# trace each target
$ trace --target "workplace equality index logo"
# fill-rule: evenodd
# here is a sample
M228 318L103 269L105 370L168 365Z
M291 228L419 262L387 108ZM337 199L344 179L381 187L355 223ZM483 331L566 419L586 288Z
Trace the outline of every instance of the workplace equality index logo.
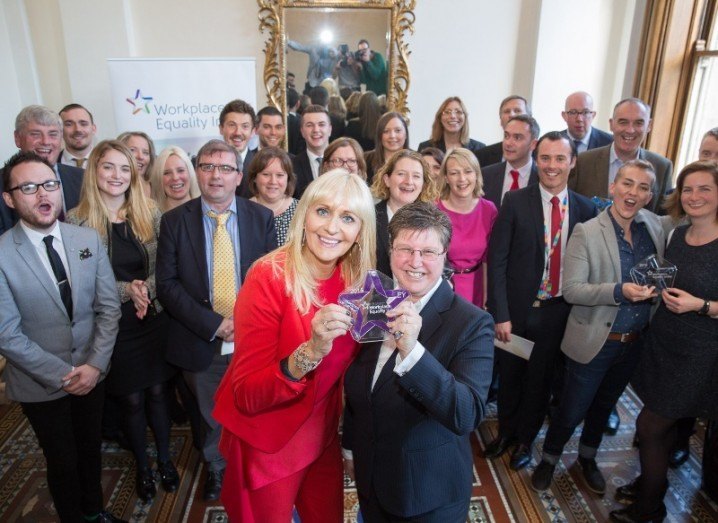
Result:
M154 129L158 131L165 131L170 133L181 130L192 130L207 131L219 126L219 115L225 104L208 104L200 101L191 103L181 102L174 104L164 103L160 104L154 103L154 96L143 96L140 87L135 92L134 98L129 97L125 99L131 106L132 115L145 114L155 114Z

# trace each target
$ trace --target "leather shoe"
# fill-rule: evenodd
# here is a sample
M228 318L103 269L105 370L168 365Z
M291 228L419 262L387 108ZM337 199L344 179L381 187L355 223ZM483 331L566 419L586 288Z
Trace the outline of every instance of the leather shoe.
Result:
M593 492L602 495L605 493L606 482L598 467L595 459L592 459L579 457L577 462L582 471L583 477L589 489Z
M223 478L224 470L219 471L209 471L208 473L206 482L204 488L204 495L203 497L205 501L214 501L219 499L221 491Z
M488 459L494 459L499 457L505 453L509 448L514 443L512 439L507 437L499 436L489 443L486 447L484 451L484 457Z
M116 517L110 513L106 511L101 511L97 516L94 522L99 523L128 523L127 521Z
M171 493L177 490L179 483L179 476L177 471L172 462L168 460L165 462L158 462L158 470L163 488L166 492Z
M523 444L519 444L513 451L511 457L510 464L510 468L515 471L521 470L527 466L530 462L532 458L531 453L530 447Z
M609 435L615 435L619 428L621 420L615 406L614 406L609 415L605 429L605 433Z
M543 492L548 489L552 481L555 468L555 465L542 460L534 471L531 477L531 484L533 489L538 492Z
M690 454L688 448L675 448L671 453L669 457L669 466L674 469L679 467L685 463L688 459Z
M631 505L625 508L616 510L610 512L610 520L619 523L642 523L647 522L662 523L666 516L666 510L665 506L662 502L661 505L655 510L649 513L639 513L635 505Z
M149 467L141 469L138 468L136 478L136 491L139 498L145 503L149 503L156 495L156 488L152 471Z
M626 485L617 488L615 494L614 499L618 502L622 504L630 504L635 502L638 496L638 488L640 476L639 476L630 483Z

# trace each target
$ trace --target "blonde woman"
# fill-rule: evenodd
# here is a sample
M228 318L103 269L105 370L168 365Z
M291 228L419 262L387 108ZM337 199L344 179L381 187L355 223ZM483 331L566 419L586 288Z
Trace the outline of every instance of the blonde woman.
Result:
M176 146L171 146L164 149L157 158L152 169L149 179L152 190L151 196L161 211L166 212L190 200L200 196L200 192L195 171L190 159L182 149Z
M457 148L465 148L475 153L487 145L469 137L469 130L468 111L462 100L457 96L453 96L446 99L440 106L436 113L432 128L431 138L419 145L418 151L428 147L436 147L445 153Z
M343 513L343 475L337 429L342 406L341 378L357 352L358 345L347 332L351 325L349 311L337 304L339 293L362 283L368 270L374 266L375 222L372 198L364 180L339 168L323 175L309 185L298 206L287 243L255 263L243 283L235 307L243 313L235 315L235 355L217 392L214 416L223 426L221 449L227 460L221 499L231 520L247 523L290 520L295 505L302 520L318 522L340 521Z
M153 167L154 161L156 155L153 141L146 133L138 131L123 132L116 138L129 148L135 158L137 169L143 188L145 195L150 196L151 192L149 177Z
M115 275L122 308L119 332L112 356L110 371L105 381L107 393L118 398L122 407L125 433L137 463L136 489L139 498L147 503L157 494L146 451L146 430L148 421L154 432L158 455L157 462L163 488L170 493L178 488L179 477L169 455L169 420L165 394L165 382L172 376L172 369L165 363L163 350L167 333L167 320L156 299L154 271L160 218L160 211L144 193L142 184L132 152L121 141L107 140L97 144L90 155L84 176L79 206L68 213L67 222L96 229L107 248ZM149 407L145 416L145 402Z

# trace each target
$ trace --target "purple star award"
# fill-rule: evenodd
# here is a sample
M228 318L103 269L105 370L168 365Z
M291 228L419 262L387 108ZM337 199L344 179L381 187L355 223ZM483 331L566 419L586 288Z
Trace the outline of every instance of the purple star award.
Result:
M375 270L369 270L362 288L342 293L339 297L339 304L347 308L351 313L354 321L351 331L352 337L360 343L364 343L383 340L388 330L386 312L393 309L409 296L409 292L402 289L394 289L393 281L385 275Z

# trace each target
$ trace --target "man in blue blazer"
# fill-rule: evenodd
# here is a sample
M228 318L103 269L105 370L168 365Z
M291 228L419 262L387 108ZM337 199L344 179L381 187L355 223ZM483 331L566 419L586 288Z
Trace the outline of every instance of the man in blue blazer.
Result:
M182 369L184 377L196 398L204 423L205 437L201 447L208 471L204 493L205 501L219 498L225 463L217 448L221 429L211 415L214 405L213 396L230 362L233 349L233 303L243 278L253 262L276 247L276 234L272 212L265 207L235 195L235 191L241 180L239 151L222 140L211 140L200 149L197 158L197 175L201 196L165 214L162 219L157 254L156 277L158 297L171 318L167 347L167 360ZM221 243L226 247L226 235L231 243L228 263L231 274L214 272L214 268L227 261L227 253L214 255ZM221 303L226 285L234 285L229 291L231 303Z
M524 468L531 460L531 447L547 413L554 372L560 353L560 345L570 308L563 298L561 276L566 243L575 225L594 217L598 211L591 201L567 189L568 174L575 162L575 151L567 138L555 131L545 134L539 141L537 159L540 183L506 193L491 235L489 251L487 308L496 323L496 338L509 343L513 334L535 342L528 361L506 351L499 351L498 437L485 448L486 457L497 458L515 444L510 463L512 470Z
M395 214L389 226L392 271L399 287L410 291L410 297L391 313L391 335L385 341L365 345L346 373L345 382L346 401L343 435L346 470L355 477L363 519L368 523L408 521L426 523L457 523L466 521L471 496L473 461L469 437L484 416L493 358L493 323L490 316L456 294L441 276L451 236L451 224L447 216L430 203L415 202L404 207Z
M592 122L596 114L594 110L593 99L588 93L580 91L570 94L565 101L565 108L561 114L568 128L561 132L573 142L579 154L588 150L609 145L613 142L613 135L592 126Z

